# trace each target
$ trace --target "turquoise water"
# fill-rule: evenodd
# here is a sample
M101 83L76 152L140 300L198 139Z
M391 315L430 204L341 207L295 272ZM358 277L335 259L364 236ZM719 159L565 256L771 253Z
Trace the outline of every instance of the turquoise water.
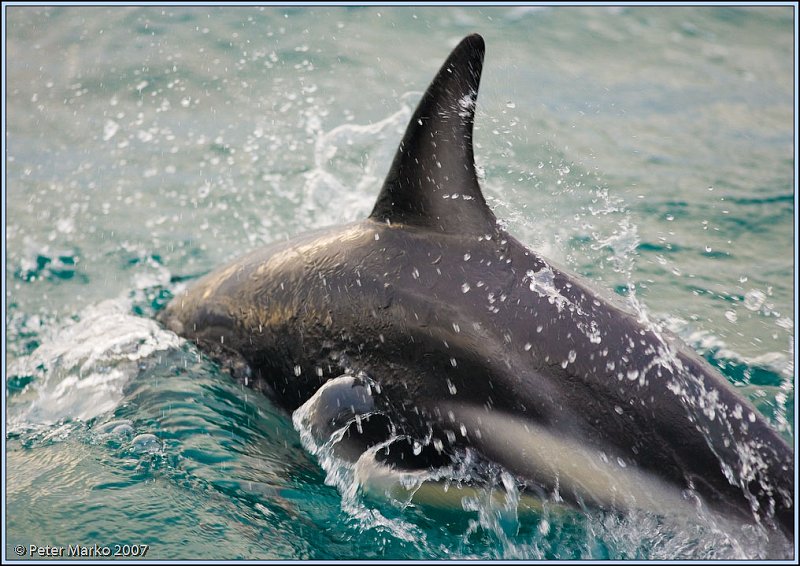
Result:
M791 543L768 541L758 529L720 529L704 521L677 525L653 516L566 510L550 504L533 511L479 496L447 509L404 504L349 490L347 470L309 452L289 416L260 394L243 388L193 348L150 319L181 286L245 251L316 227L354 220L368 214L413 106L457 40L476 30L486 38L487 52L475 125L476 155L487 200L512 233L547 257L591 279L603 293L623 295L684 338L735 384L792 443L795 435L793 256L793 16L791 8L106 8L9 7L7 13L6 310L6 554L15 559L14 545L147 544L150 559L456 559L664 559L784 557Z

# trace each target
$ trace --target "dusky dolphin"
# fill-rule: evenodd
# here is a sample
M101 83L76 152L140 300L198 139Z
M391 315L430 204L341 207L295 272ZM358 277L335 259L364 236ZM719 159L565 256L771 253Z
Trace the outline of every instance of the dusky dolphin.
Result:
M228 365L233 374L273 396L278 404L292 412L321 391L315 426L330 429L358 420L345 451L359 451L389 439L383 458L387 465L410 469L442 464L458 451L468 449L504 467L534 489L569 501L613 508L644 508L662 512L678 500L792 533L794 526L794 465L792 449L749 401L697 354L644 316L595 291L583 280L527 248L500 226L481 193L473 158L473 120L485 49L481 35L470 35L453 50L423 96L410 121L370 216L363 221L311 233L257 250L209 274L172 300L158 317L168 327Z

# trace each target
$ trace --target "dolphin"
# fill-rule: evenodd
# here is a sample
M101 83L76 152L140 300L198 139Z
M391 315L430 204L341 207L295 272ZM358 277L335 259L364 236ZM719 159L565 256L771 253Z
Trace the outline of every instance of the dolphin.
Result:
M794 462L792 449L751 403L705 361L673 335L613 298L605 297L585 281L524 246L501 226L482 195L473 159L473 121L485 50L481 35L465 37L444 62L414 112L368 219L306 234L258 249L207 275L176 296L157 316L166 327L195 343L250 386L269 394L279 406L293 412L314 397L313 427L327 433L344 426L342 450L352 458L378 445L381 461L390 468L417 470L443 465L466 450L503 467L531 491L572 503L615 509L649 509L659 513L686 506L761 524L788 534L794 532Z

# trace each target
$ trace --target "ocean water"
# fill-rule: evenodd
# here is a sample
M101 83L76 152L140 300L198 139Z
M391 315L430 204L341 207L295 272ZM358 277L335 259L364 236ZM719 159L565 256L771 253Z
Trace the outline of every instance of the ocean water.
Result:
M237 383L194 348L151 319L181 287L244 251L315 228L367 216L413 107L452 47L467 33L480 32L488 44L475 124L476 157L487 201L513 234L546 257L593 281L601 294L617 295L675 332L719 369L794 444L795 433L794 176L794 23L792 7L743 8L412 7L398 8L6 7L6 275L5 550L11 560L18 545L99 545L142 553L149 559L738 559L792 556L793 542L769 540L759 528L723 528L706 520L676 525L655 516L562 508L550 501L525 507L506 472L487 491L455 496L452 506L427 506L366 493L351 469L309 438L302 421Z

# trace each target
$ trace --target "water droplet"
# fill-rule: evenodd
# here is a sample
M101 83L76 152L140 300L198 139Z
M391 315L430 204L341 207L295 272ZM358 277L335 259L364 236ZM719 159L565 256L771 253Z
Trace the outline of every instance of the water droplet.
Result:
M623 414L623 410L622 407L618 406L615 406L614 409L617 414L621 415Z
M104 126L103 141L107 141L114 137L114 135L118 132L119 128L119 124L114 121L109 119L106 122Z
M469 261L471 257L471 254L469 253L465 253L463 257L464 259L464 261Z
M453 367L457 367L457 360L454 358L450 358L450 362Z
M457 389L455 385L448 379L446 381L448 388L449 392L451 395L455 395L457 393Z
M465 282L466 283L463 283L461 287L462 293L466 293L469 292L470 288L471 288L469 284Z
M530 351L532 347L532 344L530 343L526 343L524 346L524 350L526 351Z
M302 372L302 369L300 365L295 365L294 368L294 372L295 376L300 376Z
M456 333L460 333L460 327L458 323L452 323L453 328Z
M632 381L635 381L639 376L639 371L635 369L629 369L627 373L627 378Z
M568 359L569 363L574 363L576 359L577 355L577 354L575 350L570 350L568 354Z
M737 315L735 311L729 310L725 312L725 316L728 321L734 324L737 320Z

